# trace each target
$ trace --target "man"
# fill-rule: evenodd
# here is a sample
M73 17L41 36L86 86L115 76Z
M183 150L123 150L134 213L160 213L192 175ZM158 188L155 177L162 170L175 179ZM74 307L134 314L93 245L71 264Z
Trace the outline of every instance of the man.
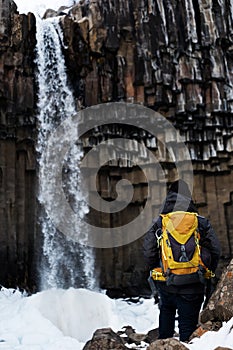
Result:
M199 314L204 298L206 285L201 280L194 283L182 285L169 285L165 282L155 281L157 290L158 288L160 313L159 318L159 339L163 339L173 337L175 325L176 310L178 313L178 322L180 341L188 341L190 336L197 327ZM177 211L182 211L196 213L198 212L192 200L190 191L187 184L182 180L178 180L171 184L165 201L160 214L165 214ZM213 273L216 269L220 255L220 245L217 237L208 219L198 215L198 229L200 236L200 246L208 250L211 260L209 268ZM145 236L143 247L144 256L147 267L150 270L161 266L160 251L157 239L161 234L162 222L160 215L156 220L154 220L151 227Z

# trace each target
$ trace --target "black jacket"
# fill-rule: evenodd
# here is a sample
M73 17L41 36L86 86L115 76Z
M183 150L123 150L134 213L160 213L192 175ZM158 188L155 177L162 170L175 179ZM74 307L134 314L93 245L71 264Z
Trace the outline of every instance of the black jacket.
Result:
M200 235L200 246L207 248L210 253L211 257L211 264L209 268L214 272L218 264L220 255L220 244L218 239L208 219L202 216L198 216L198 227ZM143 246L143 252L146 265L149 270L160 266L160 261L159 248L157 243L157 239L155 233L160 236L161 226L161 217L159 217L153 221L153 222L147 233L145 234ZM192 212L198 212L193 202L190 198L183 195L178 194L174 192L169 192L162 208L161 213L165 214L174 211L179 211L177 210ZM186 286L167 286L165 282L156 282L163 288L170 292L187 293L202 293L204 290L204 285L200 283L194 285Z

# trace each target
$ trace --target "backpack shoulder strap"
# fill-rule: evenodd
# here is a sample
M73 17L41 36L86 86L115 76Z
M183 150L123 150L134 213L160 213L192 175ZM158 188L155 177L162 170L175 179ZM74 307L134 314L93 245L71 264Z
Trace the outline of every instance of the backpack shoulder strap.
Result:
M161 215L160 215L157 220L156 222L157 228L156 232L155 230L155 235L157 239L158 242L161 238L162 234L162 219Z

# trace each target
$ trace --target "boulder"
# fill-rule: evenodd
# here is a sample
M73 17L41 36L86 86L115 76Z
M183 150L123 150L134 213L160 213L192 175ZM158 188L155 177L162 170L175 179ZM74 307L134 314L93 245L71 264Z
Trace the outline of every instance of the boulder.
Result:
M173 338L170 338L166 339L161 339L157 340L149 345L149 347L147 347L147 350L187 350L188 348L177 340L178 339Z
M153 329L148 332L144 341L147 343L151 344L153 342L158 339L159 333L159 329L157 328L155 329Z
M122 336L124 340L124 343L132 344L133 343L137 345L140 345L142 341L147 341L145 340L147 336L144 334L134 332L136 331L130 326L126 326L122 328L124 330L117 333L117 334Z
M233 316L233 305L232 301L233 287L233 258L227 268L223 272L215 290L210 299L206 307L203 311L200 316L200 321L205 324L207 321L222 322L230 320Z
M110 328L102 328L104 329L100 329L96 330L91 340L87 342L83 349L84 350L99 350L97 349L106 350L125 350L129 349L125 346L123 341L121 337L117 334Z
M203 324L200 325L193 333L190 337L190 340L197 337L198 338L199 338L205 333L209 331L218 331L222 326L222 322L216 321L208 321Z

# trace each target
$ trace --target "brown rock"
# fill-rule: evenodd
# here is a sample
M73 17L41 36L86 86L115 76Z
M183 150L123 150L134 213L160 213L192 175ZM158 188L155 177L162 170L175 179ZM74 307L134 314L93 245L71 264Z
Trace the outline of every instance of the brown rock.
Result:
M137 345L141 345L139 344L143 341L145 341L146 337L146 335L145 334L135 333L137 332L133 333L128 336L131 343L135 343Z
M199 338L205 333L209 330L203 327L204 326L199 326L192 334L189 339L191 340L192 339L197 337L198 338Z
M192 339L196 337L200 337L205 333L209 331L218 331L222 326L222 322L218 321L209 321L205 323L200 325L193 333L190 337L190 339Z
M106 350L127 350L128 348L124 345L123 341L120 336L113 332L111 328L104 328L96 331L93 336L91 340L87 342L83 349L84 350L99 350L97 349Z
M147 334L146 339L145 337L145 342L150 344L151 343L158 339L159 334L159 330L157 327L156 329L150 330Z
M89 21L87 17L82 18L79 22L78 20L78 22L80 29L82 33L82 36L85 42L88 42L89 34Z
M227 321L233 317L233 306L232 302L233 286L233 278L232 280L233 272L233 259L222 274L221 278L218 284L215 291L211 297L206 307L203 311L200 316L200 320L204 323L208 321Z
M167 338L169 339L161 339L154 341L156 342L151 343L147 349L148 350L187 350L188 348L181 343L176 339L172 338Z

